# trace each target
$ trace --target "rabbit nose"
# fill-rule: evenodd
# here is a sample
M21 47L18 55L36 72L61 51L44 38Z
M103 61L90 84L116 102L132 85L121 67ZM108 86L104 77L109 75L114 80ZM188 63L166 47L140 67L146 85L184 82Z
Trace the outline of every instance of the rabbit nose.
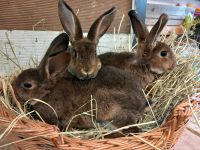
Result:
M93 75L94 69L87 70L87 71L83 69L81 69L81 73L85 76L90 76L92 73Z

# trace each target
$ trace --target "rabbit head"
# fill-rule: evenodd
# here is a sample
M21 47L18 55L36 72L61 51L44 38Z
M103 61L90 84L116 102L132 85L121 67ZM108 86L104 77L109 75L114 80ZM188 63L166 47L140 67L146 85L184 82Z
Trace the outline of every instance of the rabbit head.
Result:
M164 13L160 16L158 20L152 28L150 32L148 30L144 23L141 20L137 14L134 10L130 10L128 14L130 18L132 25L133 30L138 40L138 44L137 51L138 62L144 64L148 65L151 71L158 74L163 74L161 73L167 72L175 68L176 64L176 59L174 54L170 47L165 43L156 41L167 22L168 20L168 15Z
M83 34L80 22L78 18L70 6L63 0L59 0L58 7L58 12L61 23L63 27L67 34L68 34L71 45L70 50L71 57L70 62L68 66L68 71L75 76L80 79L87 79L96 77L97 74L101 67L101 63L98 57L97 56L96 50L98 42L101 36L103 36L111 24L113 20L116 11L116 7L113 7L97 18L92 25L88 33L87 37L83 37Z
M67 34L63 33L62 33L53 40L41 62L37 68L32 68L22 71L13 82L12 84L15 91L16 95L21 102L19 102L23 104L26 101L33 98L41 99L50 92L51 87L52 88L57 77L60 73L65 71L70 60L70 56L67 52L68 44L69 40ZM55 61L58 60L60 61Z

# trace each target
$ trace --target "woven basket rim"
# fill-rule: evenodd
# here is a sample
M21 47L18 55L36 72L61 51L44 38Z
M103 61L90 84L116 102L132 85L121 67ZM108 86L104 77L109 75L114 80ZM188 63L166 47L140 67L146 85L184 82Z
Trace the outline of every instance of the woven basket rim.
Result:
M39 121L35 121L28 118L23 118L18 121L12 129L10 133L16 135L16 137L20 136L25 137L37 136L35 138L19 142L15 144L9 146L17 146L23 149L24 147L29 148L35 147L35 149L40 149L42 145L47 147L48 146L52 148L67 149L128 149L160 149L171 148L176 142L180 136L189 118L192 114L192 111L198 111L200 110L199 106L200 102L197 100L190 100L186 99L175 107L166 121L161 127L153 129L152 131L143 133L136 135L131 136L112 139L87 140L78 139L70 137L60 134L59 130L56 126L47 124ZM12 112L2 104L0 106L0 117L3 119L0 119L1 126L0 128L5 130L8 126L13 120L13 118L16 118L16 114ZM198 93L199 98L200 97L200 93ZM35 142L36 138L37 140L39 141Z

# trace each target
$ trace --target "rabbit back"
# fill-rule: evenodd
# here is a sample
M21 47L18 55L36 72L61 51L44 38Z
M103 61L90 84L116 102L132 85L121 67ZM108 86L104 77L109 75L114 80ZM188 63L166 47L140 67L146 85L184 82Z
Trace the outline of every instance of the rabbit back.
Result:
M62 130L65 129L68 124L73 117L74 116L78 115L71 123L70 127L77 128L90 128L94 127L91 121L91 116L84 115L84 112L88 112L91 113L91 110L94 109L97 109L97 114L95 118L96 122L111 122L116 127L121 127L127 125L134 124L138 119L143 112L146 105L146 101L142 91L138 82L125 72L119 69L112 67L103 67L98 74L96 78L89 81L85 80L82 81L73 76L69 72L64 78L60 78L52 88L50 93L41 99L52 106L57 113L58 119L51 108L44 104L38 103L33 106L34 109L39 112L43 119L49 123L52 124L58 125ZM91 95L96 100L92 102L94 106L98 106L91 109ZM94 114L96 110L94 110Z

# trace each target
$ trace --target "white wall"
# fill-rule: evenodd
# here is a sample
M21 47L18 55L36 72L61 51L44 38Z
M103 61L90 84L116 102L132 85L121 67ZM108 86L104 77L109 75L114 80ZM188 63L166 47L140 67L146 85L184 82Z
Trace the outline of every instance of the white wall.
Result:
M4 76L9 74L13 72L14 70L18 69L17 64L23 68L23 69L38 64L52 40L61 32L53 31L28 31L16 30L10 31L4 30L0 30L0 76ZM99 55L99 53L103 53L109 51L117 51L130 50L129 45L132 45L129 41L129 35L121 34L120 35L106 34L100 39L97 51ZM14 61L15 63L11 62Z

